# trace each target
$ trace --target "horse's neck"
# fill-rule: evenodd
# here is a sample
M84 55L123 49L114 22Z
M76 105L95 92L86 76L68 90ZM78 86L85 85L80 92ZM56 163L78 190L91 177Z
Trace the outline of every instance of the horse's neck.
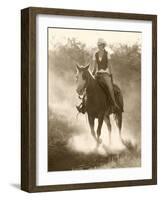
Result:
M94 78L90 73L89 71L88 77L89 75L88 80L87 93L87 94L92 92L94 94L95 93L96 85L97 84L95 79Z

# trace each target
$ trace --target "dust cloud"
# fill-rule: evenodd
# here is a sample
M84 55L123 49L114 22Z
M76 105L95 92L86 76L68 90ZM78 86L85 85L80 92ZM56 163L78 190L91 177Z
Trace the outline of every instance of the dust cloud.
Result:
M84 114L78 114L76 107L80 102L80 101L76 92L76 82L75 85L66 84L68 83L61 78L57 76L51 71L49 74L49 106L50 112L53 112L59 114L65 118L68 124L71 126L77 127L76 131L79 132L73 132L70 138L68 139L67 144L68 148L74 151L83 152L81 153L87 154L96 151L96 153L104 155L110 152L115 153L122 151L126 148L121 139L117 128L115 122L113 114L109 117L112 125L111 139L111 143L109 145L109 135L108 130L105 123L103 124L101 137L102 143L97 150L96 147L97 145L90 132L90 128L88 122L87 114L83 115ZM123 115L123 126L121 134L122 139L129 141L134 145L138 142L137 134L134 133L128 123L130 120L128 114ZM95 120L95 131L97 127L97 120ZM133 110L136 106L132 105L131 110ZM49 134L54 134L53 132ZM131 96L131 98L135 98Z
M111 56L112 70L114 81L121 89L124 97L124 102L123 125L120 138L120 136L118 131L112 114L110 117L112 125L111 142L109 144L109 134L105 123L103 124L101 137L102 141L101 145L96 149L97 145L91 134L87 118L87 115L78 114L76 107L80 102L80 101L76 92L76 83L75 79L76 69L76 63L82 64L91 63L93 49L85 48L87 46L74 38L68 38L66 43L61 44L61 41L48 51L48 56L49 60L48 71L48 131L48 144L49 166L50 170L63 170L65 165L64 165L62 160L71 159L71 163L77 168L77 164L82 161L88 163L87 165L91 166L92 161L95 166L94 158L89 165L88 160L90 154L105 156L109 154L124 152L128 145L134 147L140 151L141 147L141 55L140 44L134 44L130 46L123 44L118 44L115 46L111 45L113 53ZM119 166L129 166L130 161L134 167L140 160L140 154L133 151L130 155L128 152L127 160L122 162ZM54 165L60 160L59 167ZM95 130L97 127L97 120L95 120ZM72 158L76 159L72 163ZM116 168L119 163L115 163ZM136 159L133 158L136 153ZM86 160L85 159L82 155L86 156ZM74 167L69 166L70 169ZM79 154L79 160L77 158ZM51 39L49 34L49 36L50 41ZM54 159L55 155L56 162Z

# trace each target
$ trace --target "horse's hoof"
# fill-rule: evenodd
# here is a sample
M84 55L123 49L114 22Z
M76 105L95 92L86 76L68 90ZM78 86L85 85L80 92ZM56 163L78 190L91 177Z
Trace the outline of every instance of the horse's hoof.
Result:
M98 144L101 144L102 143L102 139L100 137L98 140Z

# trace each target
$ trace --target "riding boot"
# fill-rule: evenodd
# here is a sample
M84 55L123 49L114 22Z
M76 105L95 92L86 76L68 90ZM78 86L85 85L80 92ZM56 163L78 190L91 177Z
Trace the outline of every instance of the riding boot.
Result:
M78 107L77 105L76 107L78 111L79 112L83 114L85 114L86 110L86 104L84 100L83 98L83 100Z

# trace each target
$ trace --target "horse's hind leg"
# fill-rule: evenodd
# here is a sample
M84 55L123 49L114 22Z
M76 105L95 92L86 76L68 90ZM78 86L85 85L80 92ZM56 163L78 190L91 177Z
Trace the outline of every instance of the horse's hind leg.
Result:
M116 113L115 115L115 119L117 127L118 127L119 131L120 138L121 138L121 134L122 124L122 113Z
M104 120L107 126L109 135L109 144L111 144L111 124L109 116L105 115L104 118Z
M97 141L97 140L94 128L94 117L88 115L88 119L90 127L91 133L95 140Z

